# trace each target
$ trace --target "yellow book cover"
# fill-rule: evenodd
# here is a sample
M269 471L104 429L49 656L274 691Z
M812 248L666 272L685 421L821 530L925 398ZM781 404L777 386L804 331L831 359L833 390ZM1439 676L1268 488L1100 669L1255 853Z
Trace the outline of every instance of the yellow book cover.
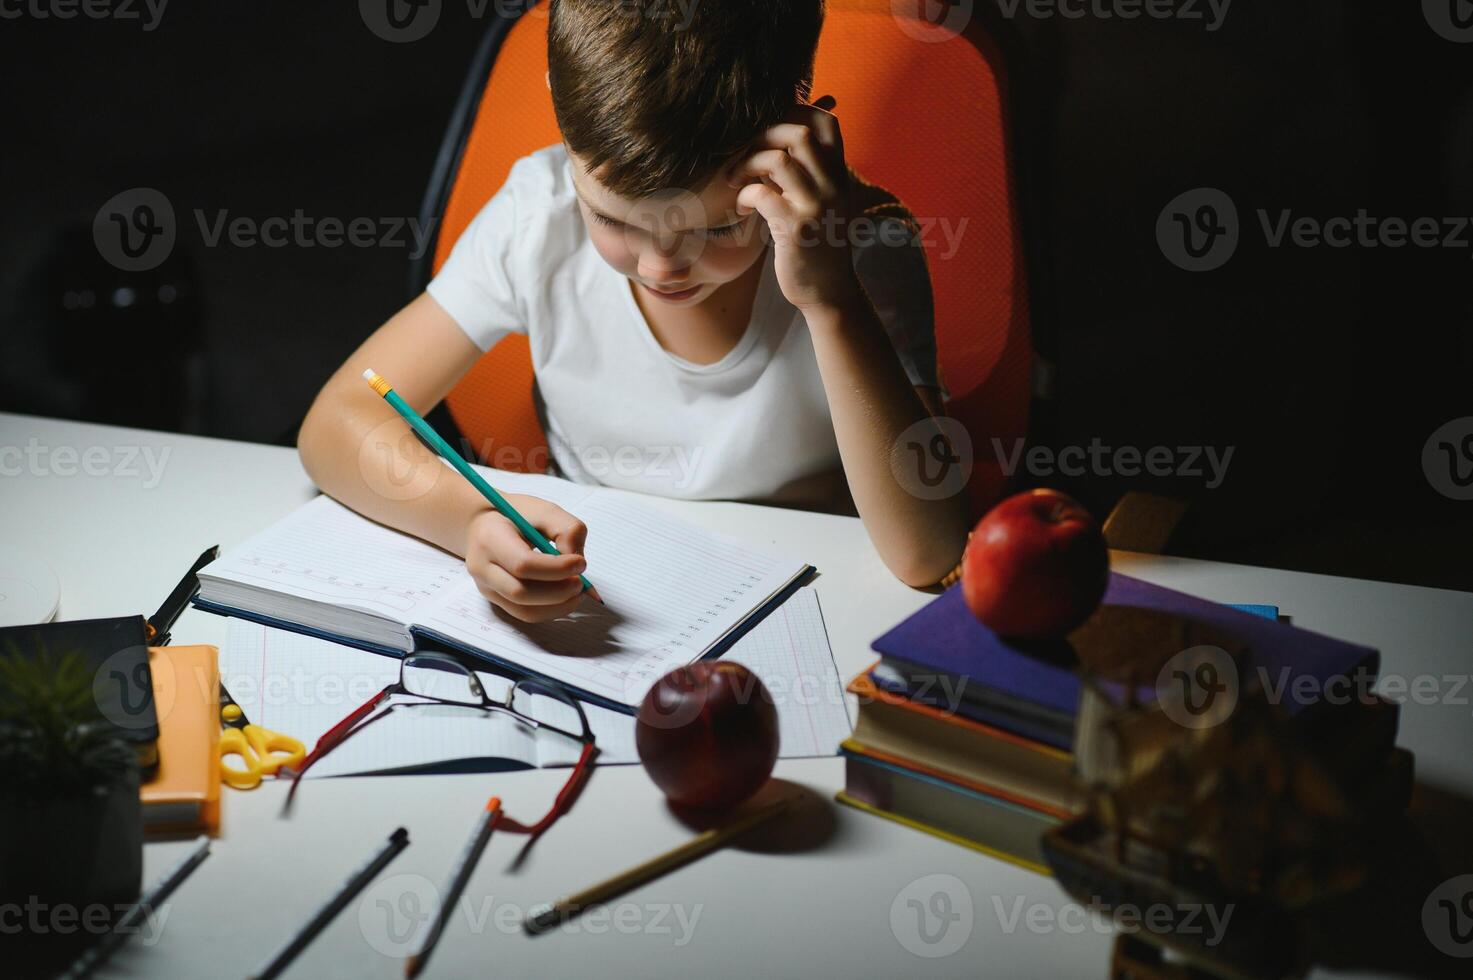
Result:
M212 833L218 829L220 789L218 746L220 737L218 649L212 645L151 647L149 653L160 734L158 742L159 762L156 777L140 788L146 832L206 831Z

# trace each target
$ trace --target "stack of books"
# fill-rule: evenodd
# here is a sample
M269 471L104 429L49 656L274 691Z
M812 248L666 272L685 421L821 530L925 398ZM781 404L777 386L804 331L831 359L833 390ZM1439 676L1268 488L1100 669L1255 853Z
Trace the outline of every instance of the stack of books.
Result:
M846 788L836 796L841 802L1047 874L1040 847L1041 834L1071 815L1083 802L1072 781L1073 756L1066 751L882 689L873 682L872 671L857 676L847 688L861 700L854 735L842 743L840 751L846 761Z
M1074 736L1082 683L1078 665L1064 645L1025 648L993 633L977 621L966 605L958 585L871 644L881 658L847 685L859 702L856 728L840 749L846 761L846 788L836 795L840 802L927 832L1047 875L1041 844L1043 833L1082 810L1088 791L1075 777ZM1213 603L1114 573L1104 599L1106 607L1131 607L1184 623L1181 635L1231 636L1233 647L1250 653L1251 663L1276 681L1311 674L1324 691L1330 678L1378 668L1377 652L1280 623L1274 606L1232 606ZM1159 664L1162 654L1141 643L1140 655ZM1155 698L1154 686L1141 686L1136 694L1143 702ZM1308 700L1284 705L1291 716L1310 705ZM1155 682L1154 669L1143 680Z

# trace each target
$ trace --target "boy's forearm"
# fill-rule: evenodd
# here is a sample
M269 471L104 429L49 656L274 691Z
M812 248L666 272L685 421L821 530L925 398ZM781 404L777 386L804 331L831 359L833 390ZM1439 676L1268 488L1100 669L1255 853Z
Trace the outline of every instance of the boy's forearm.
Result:
M926 500L909 492L895 477L890 464L904 430L930 415L897 361L884 328L857 283L853 299L843 305L805 312L830 406L843 466L858 511L882 559L907 585L931 585L945 576L959 561L965 542L969 515L965 492L938 500Z
M464 557L466 531L472 516L490 506L480 494L414 437L404 420L366 385L345 385L335 378L319 395L299 432L298 449L305 469L320 489L362 515L415 536Z

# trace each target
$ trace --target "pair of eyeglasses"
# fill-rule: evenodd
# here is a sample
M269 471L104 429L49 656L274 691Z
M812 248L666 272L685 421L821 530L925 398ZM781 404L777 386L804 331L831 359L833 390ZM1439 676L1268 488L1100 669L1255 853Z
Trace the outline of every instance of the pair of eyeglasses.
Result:
M475 671L447 653L415 653L403 659L398 680L384 688L322 736L300 765L291 772L292 782L282 813L289 813L302 778L311 767L369 726L396 711L411 712L428 708L455 709L508 716L524 728L566 741L580 752L569 779L542 820L529 826L502 815L498 827L514 832L540 834L566 810L586 778L598 748L580 701L562 686L550 680L521 679L514 682L500 701L489 696ZM543 696L570 710L556 712L565 719L560 725L536 717L517 705L529 702L533 696Z

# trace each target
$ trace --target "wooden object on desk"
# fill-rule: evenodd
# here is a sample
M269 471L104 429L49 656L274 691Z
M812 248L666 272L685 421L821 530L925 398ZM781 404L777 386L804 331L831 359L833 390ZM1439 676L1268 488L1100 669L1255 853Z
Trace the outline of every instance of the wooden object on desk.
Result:
M1103 525L1103 532L1110 549L1152 554L1161 554L1188 508L1188 504L1182 500L1139 491L1129 491L1118 501Z

